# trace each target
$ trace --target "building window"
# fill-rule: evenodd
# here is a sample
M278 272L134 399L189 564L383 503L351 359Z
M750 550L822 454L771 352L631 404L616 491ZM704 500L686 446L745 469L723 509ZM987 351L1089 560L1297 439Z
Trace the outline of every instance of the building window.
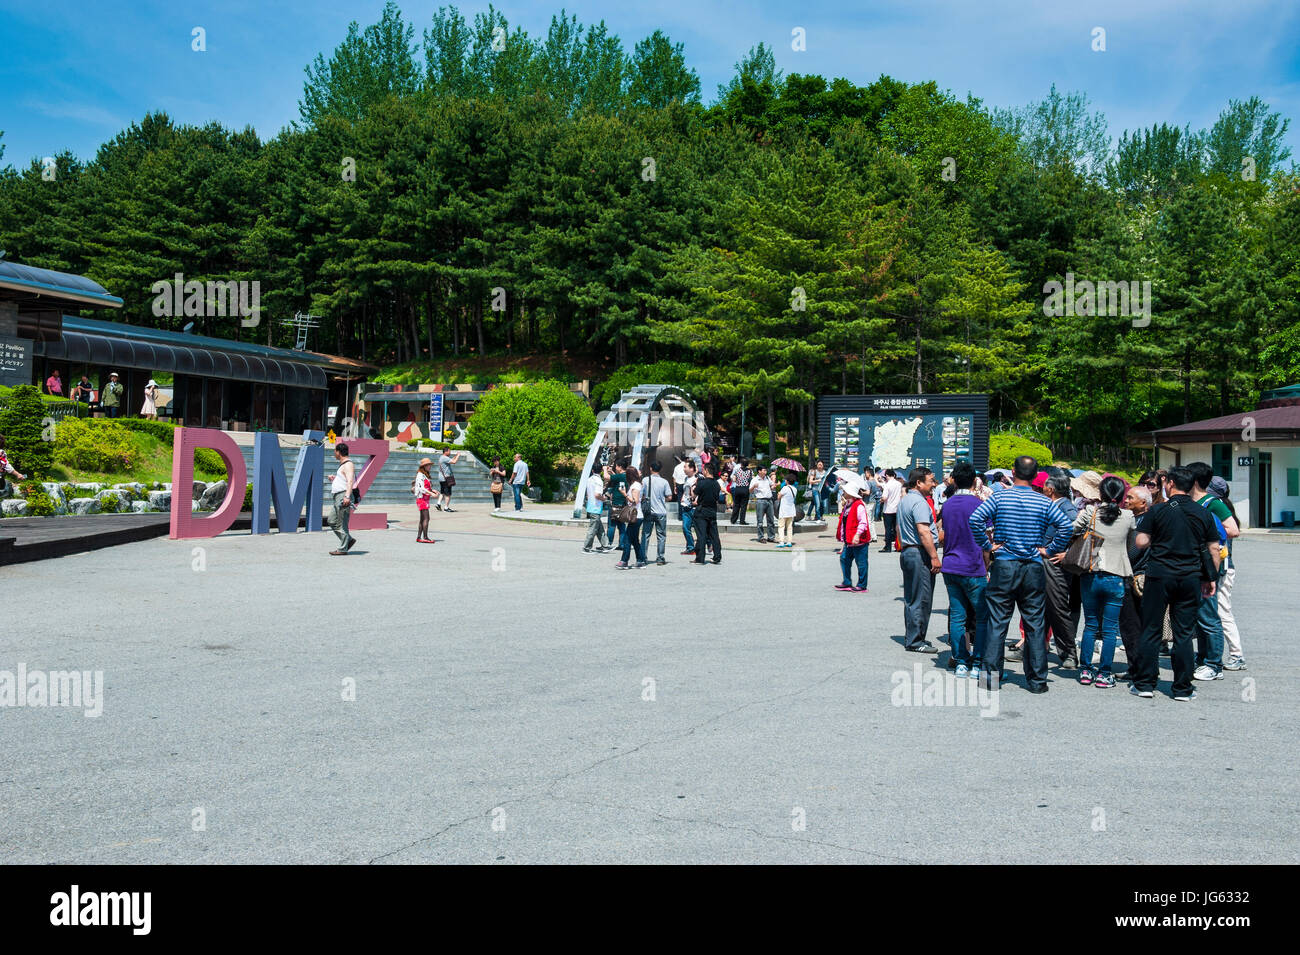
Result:
M1213 444L1211 465L1213 473L1227 481L1232 481L1232 444Z

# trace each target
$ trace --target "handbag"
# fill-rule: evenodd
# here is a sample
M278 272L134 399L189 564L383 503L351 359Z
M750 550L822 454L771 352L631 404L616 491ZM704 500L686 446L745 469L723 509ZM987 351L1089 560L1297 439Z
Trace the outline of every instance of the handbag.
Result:
M1101 536L1095 533L1096 510L1094 507L1088 529L1073 537L1065 553L1060 565L1063 570L1069 573L1079 575L1093 572L1096 555L1095 551L1100 546Z
M613 512L613 519L619 523L630 524L636 522L639 518L638 507L634 504L625 504Z

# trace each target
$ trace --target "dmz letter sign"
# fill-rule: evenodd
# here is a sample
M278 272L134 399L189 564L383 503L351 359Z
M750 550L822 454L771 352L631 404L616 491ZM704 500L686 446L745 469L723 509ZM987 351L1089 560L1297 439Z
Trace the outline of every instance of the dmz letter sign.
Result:
M218 429L176 428L173 456L170 539L214 538L229 529L241 511L248 474L243 456L233 439ZM305 507L307 531L320 531L325 461L324 432L306 431L303 436L305 443L299 451L292 482L286 477L277 435L260 431L255 437L252 484L252 533L269 534L272 509L279 531L294 532ZM201 517L192 514L194 450L201 447L213 450L224 460L229 482L225 499L213 515ZM389 456L389 443L381 439L354 439L347 442L351 453L371 456L355 480L363 502L366 492ZM349 526L364 530L386 529L388 520L384 513L353 514Z

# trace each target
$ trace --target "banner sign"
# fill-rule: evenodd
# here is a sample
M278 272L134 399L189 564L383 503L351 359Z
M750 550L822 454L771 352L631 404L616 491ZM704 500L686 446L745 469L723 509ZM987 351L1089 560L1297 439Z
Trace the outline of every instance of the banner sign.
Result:
M444 420L444 395L440 393L434 393L430 395L429 414L429 423L430 439L438 441L443 440Z

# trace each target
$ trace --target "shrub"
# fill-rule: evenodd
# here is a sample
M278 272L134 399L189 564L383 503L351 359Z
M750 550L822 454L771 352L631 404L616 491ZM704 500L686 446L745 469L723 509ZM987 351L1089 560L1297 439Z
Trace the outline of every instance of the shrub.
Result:
M13 388L0 415L0 433L5 439L7 456L14 467L20 472L35 480L43 479L49 472L55 460L54 445L46 428L46 408L39 392L34 386L26 385ZM54 431L57 439L65 425L61 425Z
M55 505L53 499L49 496L41 485L35 481L30 480L19 486L19 492L28 504L27 516L52 516L55 512Z
M241 506L241 511L251 511L252 507L253 485L249 482L246 486L244 498L243 502Z
M195 471L210 476L216 476L225 477L227 472L225 462L217 452L208 448L195 448L194 453L194 461Z
M989 468L1011 468L1016 457L1027 455L1034 457L1042 467L1053 462L1053 453L1049 448L1022 436L1010 433L998 433L990 436Z
M68 419L59 425L56 433L55 456L59 463L79 470L106 473L130 471L136 462L138 451L127 430L112 421L98 420Z
M580 450L590 442L596 431L595 416L584 400L558 381L545 381L515 388L502 388L490 392L477 404L466 438L466 448L486 462L497 456L508 463L516 452L522 455L526 463L540 475L551 472L556 457Z
M117 419L93 419L100 423L114 425L132 431L149 434L171 447L174 443L175 425L169 422L148 420L144 419L121 418Z
M120 510L120 501L117 493L103 493L98 497L100 508L102 513L118 513Z

